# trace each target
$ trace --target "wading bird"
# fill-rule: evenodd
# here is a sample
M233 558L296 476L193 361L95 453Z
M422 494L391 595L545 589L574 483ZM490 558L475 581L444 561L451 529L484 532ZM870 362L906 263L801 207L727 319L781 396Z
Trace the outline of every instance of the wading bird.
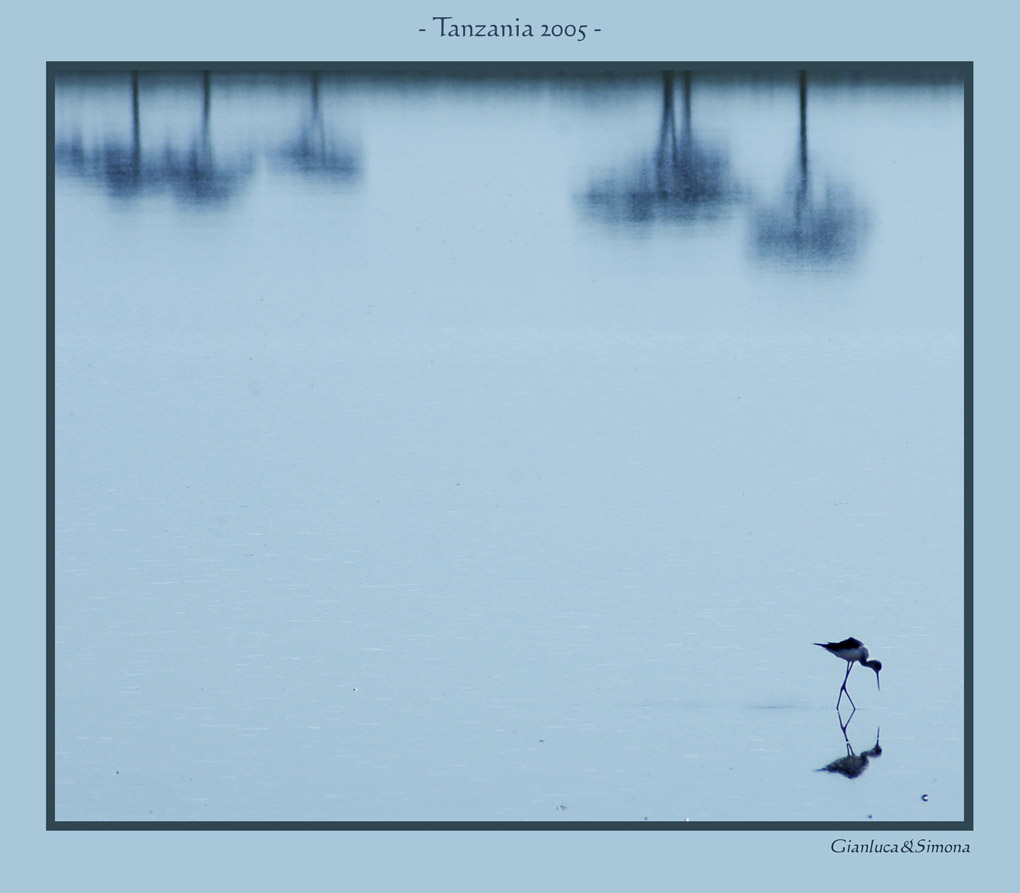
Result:
M855 705L846 688L846 683L855 662L859 662L863 665L875 671L876 675L876 682L880 691L879 671L883 668L881 662L876 660L869 660L869 652L862 642L855 638L848 638L842 641L834 643L814 643L836 657L845 660L848 664L836 707L838 711L843 694L845 693L853 706Z

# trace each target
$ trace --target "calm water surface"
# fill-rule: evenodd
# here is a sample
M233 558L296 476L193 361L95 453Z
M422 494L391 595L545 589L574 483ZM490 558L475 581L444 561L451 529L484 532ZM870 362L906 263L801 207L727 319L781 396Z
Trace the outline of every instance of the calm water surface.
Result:
M56 87L56 783L58 820L926 821L963 819L963 93L956 81L663 73L611 78L186 73L61 76ZM881 692L866 668L849 677L857 713L833 710L845 667L812 644L854 635L884 662Z

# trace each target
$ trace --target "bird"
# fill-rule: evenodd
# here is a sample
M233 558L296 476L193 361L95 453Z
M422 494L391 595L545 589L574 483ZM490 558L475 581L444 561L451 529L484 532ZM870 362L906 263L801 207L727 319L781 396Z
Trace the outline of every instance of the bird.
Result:
M848 738L846 740L847 756L838 759L831 762L817 771L826 771L843 775L848 778L855 778L861 775L867 767L870 758L882 756L883 751L879 743L880 729L876 732L876 742L874 747L859 754L854 752ZM846 739L846 729L841 725Z
M863 665L875 671L876 675L876 682L880 691L879 673L882 668L882 663L877 660L869 660L869 652L866 646L858 639L851 637L842 641L833 643L814 643L836 657L845 660L848 664L846 672L837 702L836 709L838 710L843 694L846 694L851 704L855 709L855 705L846 688L846 683L855 662L859 662Z

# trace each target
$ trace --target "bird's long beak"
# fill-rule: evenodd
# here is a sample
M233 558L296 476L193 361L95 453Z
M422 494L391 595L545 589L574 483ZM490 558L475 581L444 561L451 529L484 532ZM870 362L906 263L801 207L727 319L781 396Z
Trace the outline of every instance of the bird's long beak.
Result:
M880 683L879 672L880 671L876 670L876 682L878 686L878 690L880 691Z

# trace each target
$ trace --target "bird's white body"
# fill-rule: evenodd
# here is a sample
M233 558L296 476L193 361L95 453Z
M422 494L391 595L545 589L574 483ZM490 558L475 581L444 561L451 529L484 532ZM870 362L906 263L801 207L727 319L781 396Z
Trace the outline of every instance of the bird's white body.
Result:
M839 647L843 642L836 646L828 645L823 645L831 654L848 662L863 662L868 660L869 654L868 648L859 643L855 645Z

